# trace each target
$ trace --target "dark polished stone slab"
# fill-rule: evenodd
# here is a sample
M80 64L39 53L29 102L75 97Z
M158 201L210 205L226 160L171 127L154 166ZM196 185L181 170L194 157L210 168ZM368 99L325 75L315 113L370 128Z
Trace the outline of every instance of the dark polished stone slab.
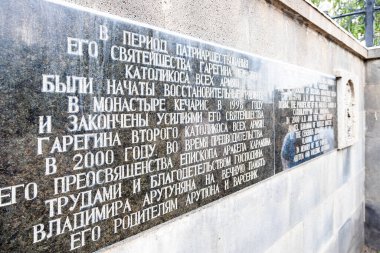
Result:
M337 97L336 82L334 77L300 69L295 69L291 66L284 66L280 74L281 78L277 83L274 93L275 122L276 138L276 172L288 169L303 163L328 152L336 148L336 133Z
M0 127L0 243L2 252L90 252L126 238L265 179L282 170L282 159L291 157L283 151L300 149L297 137L293 143L285 141L297 123L287 124L297 116L292 109L294 97L301 96L295 106L300 107L302 102L309 103L311 92L330 92L330 95L317 95L333 102L334 80L327 76L155 28L56 4L36 0L27 2L0 1L0 94L1 116ZM314 111L312 115L332 115L332 125L326 125L327 119L323 120L329 147L318 153L292 163L289 168L334 148L334 110L328 107L328 111ZM317 136L316 129L311 137Z

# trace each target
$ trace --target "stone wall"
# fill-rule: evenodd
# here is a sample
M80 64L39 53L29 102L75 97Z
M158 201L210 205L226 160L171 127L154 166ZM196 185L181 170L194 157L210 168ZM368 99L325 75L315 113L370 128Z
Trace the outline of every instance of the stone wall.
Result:
M292 170L281 173L256 185L252 186L163 224L153 228L107 248L100 252L297 252L359 252L364 240L363 224L364 220L364 127L365 123L363 93L365 70L364 60L368 51L325 16L303 0L287 1L242 0L232 1L196 0L192 1L178 0L145 1L129 0L68 0L68 2L160 27L177 32L274 59L333 75L335 69L343 69L352 72L360 78L359 101L359 139L357 143L348 148L331 152ZM372 157L373 165L377 161Z
M380 199L379 192L380 188L379 183L380 179L379 166L380 162L379 158L380 144L380 138L379 134L380 128L379 120L378 116L380 112L380 103L379 99L380 91L380 48L369 50L369 56L371 57L366 64L366 76L365 97L366 119L366 161L366 177L365 181L366 201L366 221L365 225L366 243L370 246L379 250L380 248Z

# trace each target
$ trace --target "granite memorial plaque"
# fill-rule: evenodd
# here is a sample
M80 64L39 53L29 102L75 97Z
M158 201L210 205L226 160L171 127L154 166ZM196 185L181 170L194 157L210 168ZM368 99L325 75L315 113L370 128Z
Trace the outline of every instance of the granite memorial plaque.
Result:
M293 160L288 161L289 168L334 148L335 81L328 76L156 28L120 18L75 7L62 3L35 0L31 1L0 1L0 103L1 107L0 154L0 252L91 252L126 238L265 179L283 169L281 159L290 157L281 148L295 150ZM285 141L293 131L295 136L293 145ZM310 154L306 155L308 142Z
M276 81L276 86L274 94L276 144L276 172L288 169L315 158L336 148L336 136L337 94L335 77L303 69L296 69L292 66L288 65L283 65L277 76L281 77Z

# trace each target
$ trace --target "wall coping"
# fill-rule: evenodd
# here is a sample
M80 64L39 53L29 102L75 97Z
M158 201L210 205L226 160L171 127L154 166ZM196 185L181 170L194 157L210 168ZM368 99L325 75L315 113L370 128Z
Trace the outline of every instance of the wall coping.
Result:
M379 50L377 54L380 57L380 47L372 49L368 48L363 45L352 35L339 25L330 17L326 14L320 11L316 6L309 2L304 0L265 0L269 3L281 9L286 14L294 18L300 23L302 23L321 34L330 40L362 59L366 60L374 54L373 51Z
M368 55L367 60L371 60L380 59L380 46L376 47L373 47L368 49Z

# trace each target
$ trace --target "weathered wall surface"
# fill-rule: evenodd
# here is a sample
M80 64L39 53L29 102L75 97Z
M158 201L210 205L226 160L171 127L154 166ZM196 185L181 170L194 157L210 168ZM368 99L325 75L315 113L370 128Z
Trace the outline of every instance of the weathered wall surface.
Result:
M230 1L196 0L192 1L176 0L147 1L127 0L66 0L72 3L142 22L267 57L302 66L329 74L334 74L334 69L339 68L355 73L360 78L359 103L359 141L349 148L332 152L289 171L281 173L267 180L236 193L105 249L101 252L284 252L359 252L364 240L363 224L364 220L364 110L363 93L365 70L363 55L366 50L311 6L302 0L273 2L245 0ZM319 21L322 26L317 27L312 21ZM297 10L291 10L292 6L296 6Z
M365 229L366 239L366 243L373 248L380 249L380 198L379 194L380 186L379 184L380 180L380 160L379 156L380 148L380 120L378 117L380 114L380 103L379 99L380 93L380 49L373 49L369 52L372 58L367 62L366 73L365 99L366 117L366 177L365 181L366 197L366 224Z

